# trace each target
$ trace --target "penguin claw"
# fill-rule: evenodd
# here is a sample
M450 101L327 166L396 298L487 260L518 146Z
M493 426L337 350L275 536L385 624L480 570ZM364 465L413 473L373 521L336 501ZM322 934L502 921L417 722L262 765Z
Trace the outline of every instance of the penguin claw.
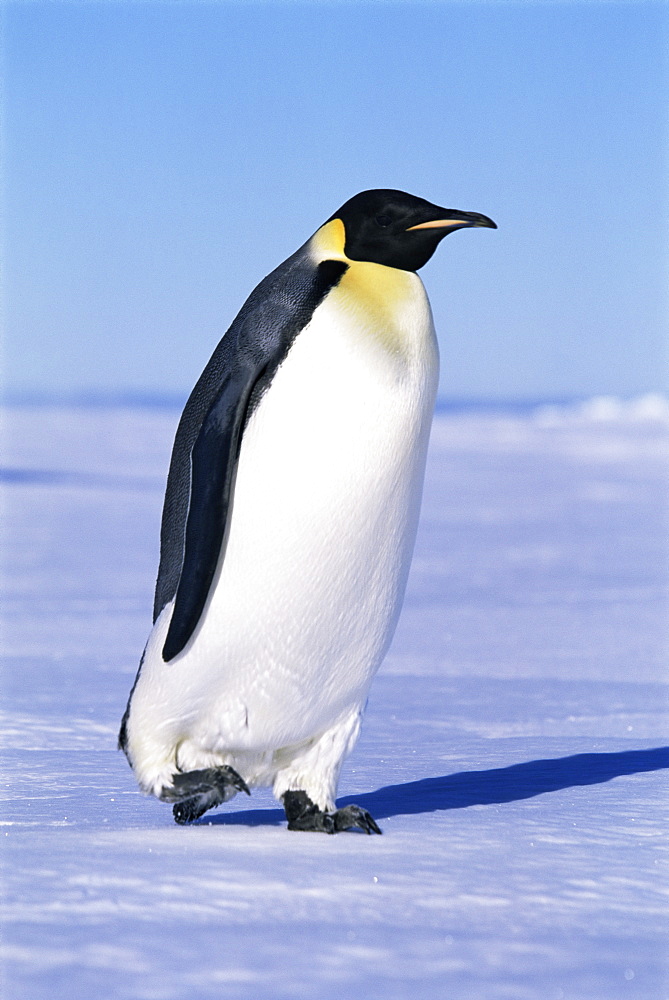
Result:
M198 796L184 801L173 806L173 816L176 823L180 825L185 825L193 822L199 818L209 809L219 803L215 801L210 801L204 796Z
M339 809L331 815L334 821L335 828L335 832L351 829L357 827L361 829L369 835L373 833L381 835L382 831L374 819L368 811L356 805L351 805Z
M333 834L357 827L368 833L382 834L381 830L369 812L356 805L347 806L330 813L320 810L303 791L287 791L282 797L289 830L317 832Z
M175 803L173 807L173 815L176 822L181 825L192 823L210 809L215 807L232 798L238 790L250 795L250 791L245 781L233 768L225 765L220 767L173 774L171 787L162 790L160 797L163 801Z

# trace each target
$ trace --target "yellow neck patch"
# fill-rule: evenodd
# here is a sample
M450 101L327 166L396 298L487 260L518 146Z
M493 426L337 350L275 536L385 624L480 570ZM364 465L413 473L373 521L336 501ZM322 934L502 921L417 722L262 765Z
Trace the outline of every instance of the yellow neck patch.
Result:
M417 296L424 297L422 282L415 273L371 262L350 260L344 253L346 234L344 224L340 219L334 219L322 226L311 239L311 249L316 262L331 259L342 260L348 264L348 269L330 295L339 307L354 314L358 325L366 333L382 343L385 348L395 354L411 353L412 344L406 342L411 332L406 328L405 311L413 306Z
M344 252L346 234L344 224L340 219L334 219L322 226L314 235L310 241L318 261L329 259L341 259L349 262Z

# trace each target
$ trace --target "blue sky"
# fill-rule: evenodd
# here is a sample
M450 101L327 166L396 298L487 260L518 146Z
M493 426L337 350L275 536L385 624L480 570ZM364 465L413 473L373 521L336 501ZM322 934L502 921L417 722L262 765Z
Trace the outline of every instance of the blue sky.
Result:
M657 2L514 3L227 3L147 2L67 3L51 2L5 4L5 385L13 392L75 393L84 390L186 393L254 284L303 242L348 196L368 187L399 187L446 206L490 214L500 229L453 233L421 273L432 301L442 354L441 393L454 398L531 399L611 393L626 396L666 388L666 165L667 5Z

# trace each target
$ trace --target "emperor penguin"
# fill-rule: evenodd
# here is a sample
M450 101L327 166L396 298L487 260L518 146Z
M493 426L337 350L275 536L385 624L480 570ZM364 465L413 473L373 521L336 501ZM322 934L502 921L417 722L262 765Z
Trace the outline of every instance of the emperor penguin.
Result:
M242 790L269 785L284 808L289 829L333 833L357 827L368 833L381 833L371 814L354 804L337 810L335 803L340 766L356 742L370 685L392 640L403 598L417 527L427 448L438 377L438 352L430 306L418 272L447 234L466 227L497 227L487 216L444 208L398 190L365 190L344 203L304 245L259 283L214 351L187 402L176 432L165 494L153 624L122 722L119 740L142 790L172 804L176 823L190 823Z

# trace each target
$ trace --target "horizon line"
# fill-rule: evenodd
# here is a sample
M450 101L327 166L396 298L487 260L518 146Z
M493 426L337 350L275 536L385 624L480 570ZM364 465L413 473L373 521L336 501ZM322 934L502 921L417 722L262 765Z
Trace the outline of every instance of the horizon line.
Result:
M166 410L183 408L190 393L166 390L104 389L82 388L62 391L32 390L28 389L0 391L0 405L9 407L34 406L64 406L76 408L134 407L141 409L161 409ZM466 395L438 394L435 406L435 412L467 410L486 410L525 411L548 406L568 407L603 398L615 400L622 403L641 399L648 396L669 398L669 391L649 390L642 392L623 394L596 392L585 394L574 393L519 396Z

